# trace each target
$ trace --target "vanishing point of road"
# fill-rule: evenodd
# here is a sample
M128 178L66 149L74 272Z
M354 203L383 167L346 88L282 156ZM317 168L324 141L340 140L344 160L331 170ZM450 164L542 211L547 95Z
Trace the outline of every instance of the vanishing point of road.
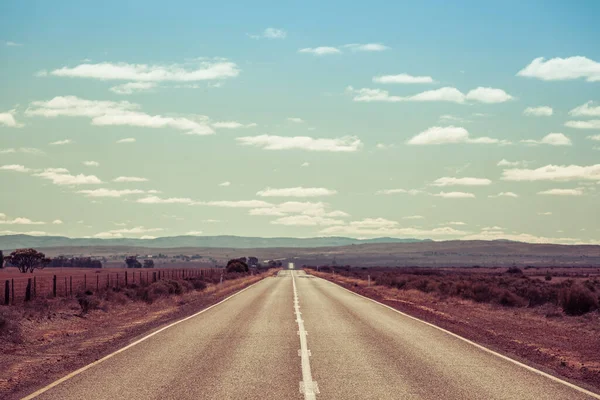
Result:
M36 392L29 398L46 399L319 399L564 399L574 400L600 397L516 363L441 330L350 292L330 282L295 271L288 270L263 280L221 303L171 326Z

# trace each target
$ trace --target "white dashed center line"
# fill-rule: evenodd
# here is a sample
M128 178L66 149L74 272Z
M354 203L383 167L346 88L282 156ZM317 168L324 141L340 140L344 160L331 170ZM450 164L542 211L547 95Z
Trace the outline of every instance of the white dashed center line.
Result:
M307 346L307 331L305 330L304 323L300 310L298 294L295 279L295 271L290 271L293 281L294 303L294 312L296 316L296 321L298 325L298 334L300 338L300 347L299 354L301 358L302 376L302 380L300 383L300 392L304 394L305 400L314 400L319 392L317 382L312 380L312 376L310 366L310 352Z

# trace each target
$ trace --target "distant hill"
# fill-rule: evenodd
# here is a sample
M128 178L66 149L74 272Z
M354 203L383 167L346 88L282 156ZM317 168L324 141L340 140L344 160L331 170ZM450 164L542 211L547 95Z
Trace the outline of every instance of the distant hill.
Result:
M288 238L284 237L276 238L245 237L237 236L184 236L162 237L150 239L121 238L117 239L81 238L72 238L57 236L4 235L0 237L0 249L9 250L20 248L77 247L106 246L121 246L155 248L181 248L185 247L220 248L308 248L346 246L356 244L379 243L405 243L428 242L432 240L406 239L400 239L387 237L368 239L363 240L343 237Z

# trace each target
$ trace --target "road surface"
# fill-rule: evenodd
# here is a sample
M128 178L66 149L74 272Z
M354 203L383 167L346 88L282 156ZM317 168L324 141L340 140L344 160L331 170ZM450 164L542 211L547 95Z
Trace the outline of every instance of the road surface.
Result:
M278 277L267 278L217 306L162 331L35 395L39 399L360 399L588 399L592 396L485 351L447 333L351 293L327 281L306 275L301 271L282 271Z

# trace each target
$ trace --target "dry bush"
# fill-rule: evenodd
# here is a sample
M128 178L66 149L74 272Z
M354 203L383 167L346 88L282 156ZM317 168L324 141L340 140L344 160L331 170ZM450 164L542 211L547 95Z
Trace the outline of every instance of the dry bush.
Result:
M17 311L7 307L2 307L4 308L0 308L0 338L8 341L14 343L21 343L23 340L22 332L20 326L16 321L20 320L21 316L17 312Z
M577 284L573 284L563 289L560 294L560 301L565 313L571 315L581 315L589 312L598 309L598 299L597 294L594 293L589 289L583 285Z

